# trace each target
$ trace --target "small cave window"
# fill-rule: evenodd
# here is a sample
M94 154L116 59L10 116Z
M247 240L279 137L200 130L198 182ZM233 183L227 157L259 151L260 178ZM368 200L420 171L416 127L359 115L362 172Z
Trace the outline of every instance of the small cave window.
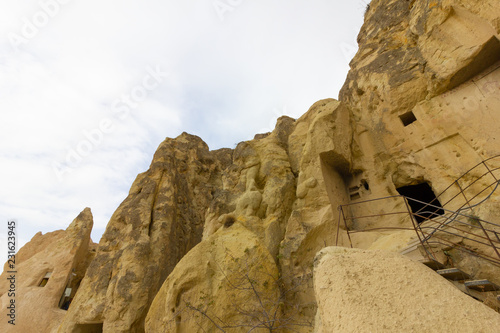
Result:
M59 307L64 310L68 310L69 307L73 298L72 295L72 288L67 287L64 292L61 298Z
M353 187L349 187L348 191L349 191L350 200L356 200L361 198L360 190L360 186L351 186Z
M52 272L47 272L38 285L40 287L45 287L48 282L50 277L51 277Z
M228 228L232 226L235 222L236 220L234 216L230 215L229 215L224 218L224 223L223 221L224 228Z
M102 333L103 331L103 323L94 323L92 324L78 324L75 326L75 330L72 332L79 333Z
M414 217L418 224L428 219L431 219L444 214L444 209L428 183L422 183L415 185L411 185L397 188L398 193L408 198L408 202L412 211Z
M349 191L350 193L357 192L359 190L359 186L351 186L353 187L349 187Z
M417 119L412 111L410 111L408 112L403 114L399 116L402 122L405 127L411 124L417 120Z
M348 193L351 201L352 200L357 200L361 198L365 195L371 193L370 188L366 179L361 179L357 184L356 186L352 186L348 188Z
M356 193L351 193L350 196L350 200L356 200L361 198L361 196L359 192L354 192Z

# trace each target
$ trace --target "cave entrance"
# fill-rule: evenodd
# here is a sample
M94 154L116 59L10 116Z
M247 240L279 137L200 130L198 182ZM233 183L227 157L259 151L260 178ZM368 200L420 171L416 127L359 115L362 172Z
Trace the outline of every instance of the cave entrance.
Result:
M421 184L405 186L397 188L398 193L410 199L408 201L409 204L415 219L419 224L428 219L434 218L444 214L444 209L428 183L421 183Z
M94 323L92 324L77 324L74 331L76 333L102 333L103 331L103 323Z

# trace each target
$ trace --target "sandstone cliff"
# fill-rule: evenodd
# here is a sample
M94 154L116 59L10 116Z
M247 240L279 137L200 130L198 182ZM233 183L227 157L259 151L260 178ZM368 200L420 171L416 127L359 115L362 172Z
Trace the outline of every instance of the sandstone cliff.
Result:
M203 332L203 328L208 328L216 325L223 329L246 332L253 328L255 332L272 325L278 326L280 322L279 292L278 269L271 255L256 235L244 227L239 220L228 226L201 243L191 251L179 262L178 266L165 282L152 305L146 320L146 332Z
M344 324L325 320L332 315L346 315L339 308L340 299L354 301L364 296L346 285L337 285L333 294L321 294L323 285L338 273L314 265L315 255L324 248L333 245L432 254L465 271L473 277L483 276L500 285L499 265L470 255L481 253L495 257L494 242L476 243L480 236L474 230L484 220L500 223L500 198L495 186L500 178L500 162L491 159L486 169L467 171L479 162L500 153L500 114L496 111L500 106L500 5L499 1L459 0L372 0L358 38L359 50L351 63L351 70L337 100L319 100L299 119L280 117L273 132L256 135L254 139L238 144L235 149L210 150L200 138L185 133L161 143L148 170L137 177L127 197L114 213L98 246L97 251L59 328L59 332L194 332L215 331L217 326L231 331L266 330L271 322L274 331L325 332ZM408 209L399 194L405 191L418 191L413 186L423 186L441 201L440 219L448 213L465 212L472 222L449 237L433 232L432 237L442 236L447 246L418 247L418 236L412 228L410 214L395 214ZM393 259L401 264L394 276L415 272L436 291L430 304L441 302L450 289L436 273ZM380 293L389 304L402 295L419 293L423 290L403 282L400 292L387 291L390 277L381 274L381 288L370 289L370 280L359 279L359 288L370 290L372 299ZM481 303L452 293L452 299L484 317L486 327L497 323L498 315L485 309ZM371 327L376 331L391 326L391 317L368 323L357 312L353 331ZM353 263L374 257L370 252L354 252L353 256L346 255ZM398 320L414 322L419 315L406 307ZM493 187L488 184L482 174L494 177ZM445 226L453 229L457 222L455 218ZM253 315L260 309L265 318ZM455 247L468 248L469 252L459 251ZM339 213L338 206L348 204Z
M239 224L255 237L281 270L287 269L292 273L285 276L284 283L292 286L295 272L300 276L310 274L315 251L332 242L330 233L333 229L331 206L322 175L322 165L328 162L328 182L340 178L334 168L337 163L341 168L348 169L349 116L347 110L334 100L319 101L304 117L296 121L287 117L280 118L273 132L239 144L233 151L228 149L213 152L197 137L185 134L175 139L168 139L161 144L148 171L138 176L127 198L114 214L99 245L98 252L61 327L61 332L75 332L97 323L102 323L104 331L123 332L144 331L144 319L154 298L162 284L183 256L195 245L201 241L217 246L218 237L212 237L222 226L229 215L235 216ZM338 136L345 131L347 140L337 148L333 143L317 146L315 131L321 129ZM304 296L310 304L306 314L310 319L315 313L312 285L299 287L307 290ZM315 229L316 235L306 244L314 244L315 249L306 249L303 243L309 230ZM204 284L188 284L194 294L206 292ZM320 159L316 157L326 149L337 149L338 153ZM290 260L290 254L302 250L298 261ZM162 291L157 297L172 297L169 293ZM334 128L339 128L341 132L334 134Z
M60 329L61 332L76 332L87 329L87 325L104 324L104 330L111 332L144 332L144 319L151 303L163 282L181 258L195 245L201 240L206 212L221 183L221 169L226 168L232 154L230 150L210 152L207 145L199 138L187 134L183 134L176 139L167 139L159 147L148 171L139 175L132 186L129 195L113 215L99 244L96 257L92 262Z
M315 332L476 332L497 332L500 325L500 315L496 312L461 292L450 283L425 266L412 261L398 254L382 251L372 251L331 247L324 249L316 257L314 282L319 308Z
M498 137L500 114L496 111L500 106L500 37L500 4L496 1L445 0L441 1L403 1L395 0L381 1L373 0L367 12L365 22L358 37L359 51L351 62L351 70L339 95L341 102L348 105L355 124L352 149L353 167L369 185L369 191L352 198L352 202L398 195L401 188L425 183L439 199L449 213L465 206L472 208L463 213L489 221L499 222L500 197L489 186L496 183L498 159L491 160L491 165L481 166L467 173L475 165L500 153ZM405 209L404 202L396 200L383 200L373 205L365 204L350 207L352 216L376 215ZM379 219L359 220L349 227L360 230L384 226L400 227L405 222L399 217L384 216ZM384 232L374 231L370 233L351 234L354 246L367 248L374 244L380 249ZM407 239L401 244L390 232L386 247L404 247L410 240L407 234L400 233L398 237ZM481 269L464 262L463 268L473 272ZM461 255L450 252L456 265L460 266ZM487 274L499 283L497 274ZM464 238L453 240L454 244L464 242ZM483 201L488 196L488 200L480 205L474 205ZM487 177L491 177L491 183L487 183Z
M90 239L90 235L93 224L93 219L90 209L86 208L75 219L66 230L55 231L44 235L38 232L16 255L16 325L9 325L6 320L0 321L0 332L56 332L66 313L64 309L67 304L73 297L95 253L95 247ZM0 277L0 297L2 304L1 318L7 318L7 306L11 298L6 291L9 290L8 270L7 263L4 267L4 272Z

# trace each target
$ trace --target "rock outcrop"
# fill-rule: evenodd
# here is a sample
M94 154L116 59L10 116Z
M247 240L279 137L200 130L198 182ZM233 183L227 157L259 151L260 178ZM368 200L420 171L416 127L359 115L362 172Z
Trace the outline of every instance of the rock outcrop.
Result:
M253 294L265 294L279 305L274 312L278 321L293 324L296 332L312 332L316 313L322 314L315 329L326 331L337 324L327 320L342 299L351 300L358 290L338 288L327 303L318 289L336 273L316 268L316 294L313 285L314 257L322 249L332 245L400 251L418 241L409 215L394 214L409 209L399 194L405 191L419 192L415 186L435 195L442 193L442 210L466 212L474 229L481 219L500 223L500 195L495 184L475 180L483 174L500 179L500 159L490 161L493 169L475 169L456 183L457 178L485 159L500 153L500 114L496 111L500 106L500 3L495 0L372 0L358 38L359 50L350 65L351 69L337 101L333 99L318 100L299 120L281 116L272 133L259 134L252 140L240 143L233 149L210 150L200 138L185 133L174 139L167 138L159 147L148 170L137 177L127 197L114 213L98 246L97 251L59 328L60 333L113 332L181 332L210 331L210 324L225 325L237 323L235 330L254 324L247 316L262 307L248 295L237 297L230 285L242 270L258 276L247 279L268 287ZM470 251L496 256L490 242L470 243L480 236L473 232L469 239L460 233L447 238L448 246L435 246L431 251L475 277L484 274L498 285L499 266L471 259ZM426 283L436 283L440 290L449 290L426 269L403 263L399 257L385 257L403 264L392 276L380 275L386 280L398 275L421 274ZM483 318L491 324L499 320L478 302L465 300L450 292L451 298L476 313L489 313ZM401 309L401 318L382 317L373 324L389 327L410 314L411 308ZM353 252L345 257L353 261L353 271L371 252ZM413 295L418 288L403 281L397 293ZM369 329L370 325L362 317L352 326L362 331ZM370 288L370 280L359 280L359 289ZM435 292L431 304L442 300L442 296ZM455 251L460 244L470 252ZM59 317L44 330L49 333ZM349 205L339 212L338 206Z
M64 317L69 303L74 296L90 262L93 258L95 253L95 247L90 238L93 223L93 219L90 209L86 208L75 219L66 230L55 231L44 235L37 233L16 255L15 294L16 308L14 325L9 324L6 319L8 312L7 308L11 298L8 293L10 282L7 278L11 275L6 263L4 267L4 272L0 277L0 297L2 305L0 327L1 332L24 332L28 333L43 332L56 332Z
M352 106L357 117L371 118L373 126L384 115L388 117L396 112L411 110L419 102L447 92L472 79L497 63L500 57L498 2L491 0L484 1L470 0L409 1L405 0L372 0L367 11L364 24L358 36L359 51L351 62L351 69L339 96L340 100Z
M351 70L339 95L340 101L349 107L353 121L353 171L363 179L370 191L358 191L359 185L347 184L351 203L399 195L405 187L425 184L434 195L442 194L439 199L448 213L467 207L463 214L498 223L499 217L496 213L500 207L500 193L491 191L498 177L498 158L489 167L482 166L455 182L462 175L477 164L500 153L499 131L500 115L496 111L500 106L500 4L495 1L453 0L429 1L375 0L370 3L363 26L358 37L359 50L350 64ZM401 235L396 246L393 231L374 230L381 227L412 228L410 221L399 215L375 217L387 213L407 210L403 200L390 198L371 204L358 204L349 207L351 216L374 216L373 218L351 220L348 228L360 231L370 229L375 231L351 234L354 247L368 248L394 245L393 249L401 249L416 239ZM449 257L455 265L474 275L479 270L461 259L461 255L450 252ZM478 244L465 245L488 254L492 249ZM456 244L467 243L463 236L449 241ZM499 284L498 274L487 274ZM406 243L401 242L401 238L409 239ZM487 198L487 202L476 205Z
M500 315L485 305L479 303L455 288L451 283L440 277L427 267L398 254L389 252L329 247L319 252L316 258L314 273L314 286L319 309L314 333L329 332L484 332L497 332L500 325Z
M325 100L316 104L305 116L296 121L288 117L280 118L273 132L239 144L234 150L209 151L207 146L197 137L184 134L175 139L167 139L160 146L148 171L138 176L127 198L114 214L100 242L98 252L61 327L60 332L75 332L93 325L102 325L104 331L123 332L143 332L144 319L155 296L163 283L184 255L202 240L207 241L222 228L229 216L234 216L243 227L254 235L275 261L280 270L288 269L298 274L283 276L283 282L289 288L301 288L310 309L300 321L311 322L315 312L312 283L295 286L297 279L302 280L311 273L311 268L300 270L300 262L288 260L291 252L301 251L300 260L308 262L311 267L315 251L324 246L326 240L331 244L331 237L325 233L333 230L333 223L330 200L324 184L322 167L326 164L327 181L340 188L344 186L335 168L348 169L348 138L345 144L337 146L332 144L316 147L314 142L307 144L307 140L322 140L313 133L321 127L333 135L334 129L327 128L334 123L349 135L349 116L347 110L334 100ZM314 228L319 236L303 243L308 231ZM205 275L203 266L194 266L201 271L191 273ZM290 304L295 302L289 298L282 303ZM290 216L294 216L295 222L290 224ZM216 237L210 244L218 245ZM327 154L320 159L318 152ZM314 242L315 249L307 248Z
M182 259L167 279L154 300L146 320L146 332L208 332L216 325L223 329L234 328L230 331L241 332L269 332L265 327L279 327L281 311L278 268L268 250L254 233L245 228L240 221L233 221L199 244Z
M204 226L205 214L217 189L221 184L220 172L231 159L231 150L223 150L210 152L207 145L199 138L185 133L175 139L167 139L159 147L148 171L139 175L132 186L129 195L114 213L99 244L96 257L91 264L76 296L61 326L60 332L78 332L100 324L106 332L143 332L145 318L150 305L165 279L184 255L201 240Z
M373 0L370 5L364 25L358 37L359 51L351 62L351 70L339 96L341 101L349 105L356 125L354 138L356 150L355 168L365 171L373 196L380 197L397 194L396 188L420 182L429 182L437 194L470 168L482 160L499 153L497 134L498 114L491 111L499 107L499 84L500 49L495 46L499 43L498 18L500 14L500 5L494 1L411 1L397 0L381 1Z

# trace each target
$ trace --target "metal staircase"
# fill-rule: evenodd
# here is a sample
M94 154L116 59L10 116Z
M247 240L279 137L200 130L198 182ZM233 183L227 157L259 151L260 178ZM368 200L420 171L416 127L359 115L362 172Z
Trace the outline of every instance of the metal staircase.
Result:
M500 286L486 279L474 279L468 274L457 268L453 267L448 268L442 263L435 261L431 261L431 262L423 260L422 263L433 269L436 273L450 281L456 287L463 292L474 298L483 302L490 298L490 301L495 298L498 303L500 300Z
M343 221L350 245L353 248L351 235L360 232L411 230L415 232L418 239L401 251L402 254L410 255L421 254L420 258L415 258L433 269L439 274L451 281L460 289L473 297L484 301L486 295L500 291L500 287L494 283L487 280L472 280L471 276L455 267L443 253L455 250L477 258L500 268L500 224L482 220L474 214L474 209L488 200L500 185L500 154L481 162L463 174L430 202L425 202L401 195L354 202L339 206L339 220L336 241L338 245L341 221ZM396 221L400 222L385 226L382 221ZM423 207L415 211L410 207Z

